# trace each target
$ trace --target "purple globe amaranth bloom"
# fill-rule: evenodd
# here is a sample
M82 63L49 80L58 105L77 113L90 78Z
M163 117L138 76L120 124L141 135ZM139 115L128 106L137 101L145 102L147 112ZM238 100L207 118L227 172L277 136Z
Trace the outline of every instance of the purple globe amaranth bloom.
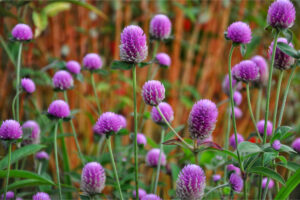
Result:
M206 177L204 172L200 166L193 164L187 164L181 171L177 179L176 184L176 195L179 199L184 200L197 200L202 198L204 193L204 191L206 184Z
M278 1L274 1L270 6L268 10L267 21L268 24L274 28L281 29L283 29L290 28L294 23L296 15L295 7L294 7L293 3L288 0L276 0Z
M234 110L235 118L238 119L242 118L243 114L242 110L238 107L234 107ZM232 110L230 110L231 115L232 117Z
M146 146L147 142L147 140L144 134L140 133L137 133L137 141L138 145L141 145Z
M294 62L295 61L294 58L286 54L279 49L279 47L276 47L274 63L274 67L280 70L285 70L289 69ZM291 47L293 47L293 44L291 43L288 44L288 42L286 38L278 38L277 42L280 43L280 42L283 43L287 44ZM268 56L271 60L272 56L274 40L269 47Z
M34 83L32 79L28 78L22 78L21 83L22 88L28 93L30 94L34 92L36 89L35 83Z
M267 182L268 178L264 177L266 178L263 178L262 183L262 188L265 189L266 187ZM272 189L274 186L274 182L271 178L269 181L268 189Z
M155 15L151 20L150 25L150 34L153 38L161 40L166 39L170 36L172 25L170 20L167 16L162 14L157 14L159 15Z
M231 187L234 191L239 193L240 192L241 192L243 188L243 184L244 184L242 179L238 174L234 173L233 172L230 176L229 182L230 182Z
M241 173L241 172L240 168L237 167L232 164L228 164L230 165L227 165L227 171L229 172L233 172L240 175Z
M164 66L169 67L171 64L171 59L169 55L165 53L158 53L155 58L156 58L157 61L160 66Z
M229 79L229 75L227 74L224 79L222 84L222 88L225 94L229 96L230 94L230 88ZM232 86L233 90L241 90L242 88L242 83L238 81L232 76Z
M46 193L44 192L39 192L37 193L33 196L33 200L51 200L50 196Z
M139 196L138 199L142 199L146 194L147 196L147 192L143 189L139 188L138 191ZM136 198L136 190L134 190L133 193L133 198Z
M7 191L6 194L6 200L10 200L14 199L15 196L13 191ZM1 195L1 200L4 200L4 194Z
M53 84L54 88L62 90L66 90L71 88L72 86L73 88L73 83L74 83L72 75L68 72L64 70L60 70L55 73L52 79Z
M264 131L265 120L260 120L256 125L259 133L260 133L263 137ZM266 131L267 136L271 136L272 134L273 129L272 126L273 128L272 122L268 121L267 122L267 133Z
M32 120L28 120L22 125L23 133L25 134L27 130L28 132L26 133L30 133L29 136L29 138L24 140L23 141L24 144L36 144L40 143L40 127L37 122Z
M296 138L292 143L292 145L291 145L294 150L299 153L300 153L300 138Z
M142 96L144 101L147 105L156 106L158 105L164 100L165 96L165 90L164 86L160 81L154 80L149 80L151 81L147 81L143 86L142 91Z
M147 39L145 34L143 30L138 26L134 25L131 25L124 28L122 33L121 34L121 43L119 47L120 49L120 56L121 60L126 62L133 63L139 63L146 59L148 54Z
M146 164L151 167L157 167L159 160L160 149L156 148L149 150L146 156ZM161 154L161 160L160 164L161 166L165 166L166 164L166 156L163 151Z
M215 127L218 115L218 112L216 104L211 101L207 99L202 99L193 105L192 109L189 115L188 124L190 135L192 139L198 139L203 140L209 137L214 129Z
M268 80L268 75L269 71L268 69L268 65L265 59L261 56L258 55L253 57L252 56L251 61L252 61L258 66L259 70L259 74L260 74L259 78L255 83L259 84L264 86L264 84L265 86Z
M36 159L41 161L45 160L49 160L49 154L48 153L44 151L39 151L41 152L36 153L35 157Z
M239 106L241 104L242 100L242 95L239 91L235 91L233 95L233 98L235 105Z
M88 162L84 167L82 171L81 178L81 190L91 195L98 194L103 190L105 186L106 176L104 168L99 163L95 162Z
M12 140L21 138L23 133L22 129L19 123L20 122L18 122L14 120L4 120L0 128L0 139L3 140Z
M154 194L147 194L140 199L142 200L160 200L162 199L158 196Z
M94 53L89 53L88 55L87 53L83 59L83 65L86 69L91 70L96 70L102 68L102 64L103 65L101 57L98 54Z
M54 117L59 118L65 118L69 116L70 114L70 110L69 106L65 101L61 100L55 100L49 105L48 109L48 113Z
M236 145L237 147L235 139L235 134L232 134L229 140L229 143L232 148L236 149ZM244 141L244 138L241 134L237 133L237 138L238 144Z
M275 140L272 144L273 150L274 148L277 152L280 148L281 146L281 144L279 140Z
M100 134L108 134L112 132L117 133L122 127L122 122L119 116L119 115L116 114L112 112L105 112L99 117L96 123L95 128L96 133Z
M221 175L218 174L214 174L216 175L212 175L214 176L212 177L214 182L219 182L217 181L221 180Z
M126 118L122 115L118 114L119 117L121 122L121 129L125 129L127 127L127 123Z
M164 102L163 102L158 105L158 106L166 120L170 123L173 121L174 117L174 112L172 108L168 103ZM160 125L164 125L166 124L162 117L155 106L154 108L153 106L151 114L152 120L156 123Z
M68 61L66 64L66 67L69 72L73 74L79 74L81 69L81 67L79 63L77 61L71 60L72 61Z
M13 28L12 32L12 35L15 40L22 41L27 41L32 39L33 38L33 34L31 29L28 25L24 24L18 24Z
M230 25L227 30L227 36L232 42L237 43L246 44L250 43L250 42L252 38L251 34L251 30L248 24L244 23L245 22L237 21L239 22L235 22Z
M257 65L253 61L249 60L246 60L242 61L238 64L232 69L232 73L235 78L240 81L247 82L255 81L259 79L259 69Z

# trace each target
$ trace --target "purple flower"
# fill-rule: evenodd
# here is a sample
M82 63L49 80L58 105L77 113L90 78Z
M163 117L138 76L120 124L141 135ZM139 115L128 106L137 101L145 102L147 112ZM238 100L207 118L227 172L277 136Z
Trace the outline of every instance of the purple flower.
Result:
M157 167L159 159L160 149L156 148L149 150L146 156L146 164L151 167ZM163 151L161 154L161 166L165 166L166 164L166 156Z
M79 63L77 61L71 60L72 61L68 61L66 64L66 68L69 69L67 70L73 74L79 74L81 69L81 67Z
M139 197L138 199L142 199L145 195L147 195L146 191L143 189L140 188L138 189ZM134 190L133 193L133 197L135 200L136 196L136 190Z
M265 189L266 187L267 182L268 178L263 178L262 183L262 188ZM274 182L271 178L269 181L268 189L272 189L274 186Z
M274 28L283 29L289 28L294 25L295 16L296 12L294 7L292 3L288 0L276 0L278 1L274 1L270 6L268 10L267 20L268 24Z
M241 173L241 172L240 168L237 167L232 164L228 164L230 165L227 165L227 171L229 172L233 172L240 175Z
M236 147L235 134L232 134L229 140L229 143L232 148L236 149ZM238 144L244 141L244 140L243 136L238 133L237 134L237 138Z
M192 200L201 199L204 193L204 191L206 184L206 177L204 172L200 166L193 164L187 164L181 171L177 179L176 184L176 196L180 199L189 200L187 199Z
M83 59L83 66L89 70L96 70L102 68L103 63L102 62L101 58L98 54L94 53L90 53L86 55L85 56Z
M265 120L260 120L256 125L259 133L263 136L264 132L264 130ZM272 125L273 127L272 122L268 121L267 122L267 136L271 136L272 134L272 129L273 131Z
M155 58L156 58L156 61L157 59L159 65L162 66L164 66L169 67L171 64L171 59L169 55L165 53L158 53Z
M154 194L148 194L144 196L140 199L143 200L160 200L162 199L158 196Z
M205 99L203 99L194 104L191 111L189 115L188 124L190 135L192 139L198 139L203 140L209 137L214 129L215 127L218 115L218 111L216 105L212 101Z
M37 193L33 196L33 200L51 200L50 196L46 193L43 192L39 192Z
M243 114L242 110L238 107L234 107L234 112L236 119L240 119L243 115ZM232 117L232 110L230 110L231 114Z
M122 115L118 114L119 117L121 122L121 129L125 129L127 127L127 123L126 118Z
M165 96L165 90L164 86L160 81L154 80L149 80L151 81L147 81L143 86L142 91L142 96L144 101L147 105L156 106L162 102L164 100Z
M255 82L262 85L265 86L268 80L268 66L266 60L261 56L258 55L253 57L252 56L251 61L252 61L258 66L259 70L259 75L260 73L259 79Z
M69 116L70 114L70 110L69 106L65 101L61 100L55 100L49 105L48 109L48 113L53 116L57 118L65 118Z
M14 195L15 196L13 191L7 191L6 194L6 200L10 200L14 199ZM1 200L4 200L4 194L1 195Z
M227 37L235 43L239 43L246 44L250 43L250 42L252 38L251 34L251 30L248 24L244 23L245 22L237 21L239 22L235 22L230 25L227 30Z
M36 153L35 157L36 159L41 161L45 160L49 160L49 156L47 152L43 151L39 151L41 152Z
M164 102L163 102L158 105L163 115L170 124L173 121L174 117L174 113L172 108L168 103ZM165 123L163 119L160 114L156 108L157 107L153 107L152 110L151 114L152 120L156 123L161 125L165 125Z
M40 143L40 128L37 122L36 122L32 120L28 120L30 121L26 121L22 126L23 132L25 134L27 129L28 132L26 133L30 133L30 135L29 139L25 140L23 140L23 143L28 144L36 144Z
M0 139L3 140L12 140L21 138L23 133L22 129L19 123L20 122L18 122L14 120L4 120L0 128Z
M65 90L69 89L74 86L73 85L74 82L71 74L68 72L64 70L60 70L55 73L52 79L53 84L55 89Z
M84 167L82 171L81 178L81 189L85 192L91 195L101 193L101 192L105 186L106 176L104 168L99 163L95 162L88 162Z
M241 104L242 100L242 95L239 91L235 91L233 95L233 98L235 105L239 106Z
M12 33L13 38L19 41L24 41L31 40L33 38L33 34L31 29L28 25L24 24L18 24L13 28Z
M32 93L36 90L36 88L35 84L32 79L28 78L22 78L21 83L22 88L23 88L26 92L31 94Z
M141 145L146 146L147 142L147 140L144 134L140 133L137 133L137 141L138 145Z
M219 182L217 181L221 180L221 175L218 174L214 174L216 175L212 175L214 176L212 177L214 182Z
M279 49L279 47L276 47L274 63L274 67L280 70L285 70L289 69L294 62L294 58L286 54ZM274 40L269 47L268 56L271 60L273 49ZM279 43L279 42L283 43L288 44L288 42L286 38L278 38L277 42ZM289 46L293 47L293 44L291 43L289 43Z
M171 31L171 27L172 25L170 20L167 16L162 14L157 14L159 15L155 15L151 20L150 25L150 35L156 39L163 40L163 39L167 39L170 35Z
M227 74L224 79L222 84L222 88L225 94L229 96L230 92L229 76L228 74ZM241 90L242 88L242 83L238 81L233 77L232 78L232 84L233 90Z
M245 82L247 82L256 81L258 78L259 80L259 69L257 65L253 61L249 60L245 60L243 61L242 61L233 68L232 71L233 76L238 80Z
M96 123L95 128L96 133L100 134L108 134L112 132L117 133L122 127L122 122L119 116L119 115L116 114L112 112L105 112L99 117Z
M230 182L231 187L234 191L240 193L243 188L243 181L241 177L237 174L236 173L232 173L230 176L229 182Z
M296 138L293 142L291 146L292 146L292 147L296 152L300 153L300 138Z
M277 150L278 152L279 148L280 150L281 144L279 140L275 140L272 145L273 149Z
M120 57L122 61L133 63L139 63L146 59L148 54L147 40L144 32L139 26L133 25L131 25L124 28L122 33L121 34L121 43L119 47L120 49Z

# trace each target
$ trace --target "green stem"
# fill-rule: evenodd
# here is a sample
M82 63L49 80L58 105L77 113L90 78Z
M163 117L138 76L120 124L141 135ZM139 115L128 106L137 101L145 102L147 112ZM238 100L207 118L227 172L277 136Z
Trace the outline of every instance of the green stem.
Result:
M262 92L263 92L262 88L259 88L258 96L257 100L256 109L256 120L257 122L260 118L261 104L262 96Z
M94 74L92 72L91 75L91 81L93 89L94 95L95 95L96 101L98 112L99 116L101 113L101 109L99 101L97 92L94 78Z
M16 119L17 115L16 111L15 110L16 105L15 107L16 101L17 99L22 92L21 90L19 91L18 92L14 98L12 102L12 106L13 118Z
M20 74L21 62L22 48L23 44L21 41L19 48L18 56L17 65L16 84L16 94L19 94L20 86ZM16 120L19 121L20 114L19 111L19 105L20 107L19 103L20 99L19 101L19 95L15 95L17 96L16 103L17 101L16 110Z
M156 194L157 190L157 187L160 173L161 163L161 158L163 151L163 144L165 132L165 128L163 126L162 129L161 137L160 146L160 151L158 163L156 174L155 182L154 187L154 192L152 193Z
M231 127L231 119L230 104L228 104L227 114L228 114L227 120L228 120L226 133L225 136L225 145L224 143L225 150L228 150L229 148L229 139ZM225 183L227 176L226 178L227 171L227 167L228 166L224 165L224 181ZM226 154L225 159L226 162L228 158L228 157Z
M54 145L55 161L56 168L57 178L58 186L59 194L59 198L60 200L63 199L62 196L61 186L60 179L59 169L58 158L57 140L57 133L58 123L60 122L56 122L54 132Z
M211 193L218 189L223 188L229 186L229 185L227 182L226 184L220 185L213 188L207 192L206 192L204 197L206 197Z
M120 185L117 171L115 163L114 158L112 151L111 141L111 137L110 136L107 140L107 145L108 147L111 160L114 174L116 182L117 182L117 186L119 191L121 200L123 200L123 197Z
M248 199L247 190L247 179L246 174L244 179L243 177L244 185L244 189L243 187L244 193L244 199L247 200Z
M262 200L265 200L267 195L269 182L270 182L270 178L268 178L267 181L263 194L263 196Z
M197 141L198 143L197 139L194 139L194 153L193 151L195 159L195 163L197 166L199 162L198 159L198 149L197 151L198 147Z
M4 189L4 198L2 199L6 199L7 189L9 181L10 168L11 162L11 152L12 146L11 142L9 142L8 151L8 164L6 177L6 181Z
M283 79L284 71L282 70L281 69L278 81L276 94L275 107L273 115L273 127L272 129L274 134L276 126L277 116L278 105L280 92L282 80Z

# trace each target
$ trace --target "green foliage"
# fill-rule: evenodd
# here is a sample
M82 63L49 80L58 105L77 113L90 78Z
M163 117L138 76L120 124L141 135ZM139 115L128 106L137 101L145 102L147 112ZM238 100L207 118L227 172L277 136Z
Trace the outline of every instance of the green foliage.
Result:
M292 191L296 188L297 184L298 186L300 182L299 175L300 177L300 169L298 169L287 181L285 186L282 186L278 193L277 194L275 198L275 200L287 199Z
M281 176L281 175L274 171L268 168L264 167L260 167L262 166L258 167L255 167L251 168L246 172L250 173L254 173L260 175L266 176L274 180L279 182L284 185L285 183L284 179Z

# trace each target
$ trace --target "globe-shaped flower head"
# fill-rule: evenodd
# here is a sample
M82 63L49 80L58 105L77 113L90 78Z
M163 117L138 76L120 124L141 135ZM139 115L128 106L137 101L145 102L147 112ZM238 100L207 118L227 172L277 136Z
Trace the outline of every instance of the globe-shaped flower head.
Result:
M167 16L162 14L157 14L159 15L155 15L151 20L150 25L150 34L153 38L161 40L166 39L170 36L172 25L170 20Z
M27 41L32 39L33 38L33 34L31 29L28 25L24 24L18 24L13 28L12 32L12 35L15 40L22 41Z
M169 67L171 64L171 59L169 55L165 53L158 53L155 58L156 58L157 61L160 66L162 66Z
M147 143L147 140L144 134L140 133L137 133L137 141L138 145L143 145L144 147Z
M155 194L147 194L140 199L142 200L161 200L161 198Z
M281 148L281 145L280 140L275 140L272 144L272 148L277 151Z
M84 167L82 171L81 178L81 190L91 195L97 194L101 193L101 192L105 186L106 176L104 168L98 163L96 162L88 162Z
M134 25L131 25L124 28L122 33L121 34L121 43L119 47L120 49L120 56L121 60L126 62L133 63L139 63L146 59L148 54L148 49L146 39L147 41L146 36L143 30L138 26Z
M177 179L176 184L176 195L179 199L184 200L197 200L202 198L206 184L206 177L204 172L200 166L193 164L187 164L181 171Z
M251 34L251 30L248 24L244 23L245 22L237 21L239 22L235 22L230 25L227 30L227 36L232 42L237 43L246 44L250 43L252 37Z
M43 192L39 192L37 193L33 196L33 200L51 200L50 196L46 193Z
M86 55L83 59L83 65L86 69L91 70L96 70L102 68L103 63L102 62L101 58L98 54L94 53L90 53Z
M294 150L299 153L300 153L300 138L296 138L292 143L292 145L291 145Z
M147 196L147 192L143 189L139 188L138 190L139 198L137 199L142 199L146 194ZM136 190L134 190L133 193L133 198L136 198Z
M222 83L222 88L225 94L229 96L230 94L230 88L229 79L229 75L227 74L224 79ZM232 80L232 88L235 90L241 90L242 88L242 83L238 81L233 77Z
M55 73L52 79L53 85L55 89L64 90L70 89L72 87L74 82L71 74L68 72L64 70L60 70Z
M218 111L216 105L212 101L205 99L203 99L194 104L191 111L189 115L188 124L189 132L192 139L198 139L203 140L209 137L214 129L215 127L218 115Z
M278 46L276 47L274 63L274 67L280 70L285 70L289 69L294 62L294 58L286 54L280 50ZM269 47L269 48L268 56L271 60L273 49L274 40ZM288 42L286 38L278 38L278 43L283 43L288 44ZM293 44L291 43L289 43L289 46L293 47Z
M66 67L70 73L75 74L79 74L81 69L81 67L79 63L77 61L71 60L72 61L68 61L66 64Z
M235 106L234 108L234 112L236 119L241 119L243 115L243 114L242 110L238 107ZM232 117L232 110L230 110L231 115Z
M100 135L103 134L108 134L113 132L116 133L122 128L122 122L119 116L119 115L116 114L112 112L105 112L99 117L95 125L95 132Z
M18 122L14 120L4 120L0 128L0 139L3 140L9 140L18 139L22 137L23 132L21 127L19 123L20 122Z
M215 182L219 182L217 181L221 180L221 175L220 174L216 174L214 175L213 176L213 181Z
M243 187L243 181L241 177L237 174L236 173L232 173L230 176L229 182L230 182L231 187L234 191L239 193L240 192L242 191Z
M257 81L255 80L259 79L259 69L258 67L253 61L249 60L246 60L242 61L232 69L232 73L235 78L240 81L246 82Z
M266 187L267 182L268 178L264 177L266 178L263 178L262 183L262 188L265 189ZM271 178L269 181L268 189L272 189L274 186L274 182Z
M264 85L262 86L266 85L266 84L268 80L268 66L266 60L261 56L258 55L253 57L252 56L251 61L252 61L258 66L259 70L259 78L255 83L259 84L260 85Z
M259 133L263 136L264 132L264 130L265 120L260 120L256 125ZM267 136L271 136L272 134L273 129L272 126L273 128L272 122L268 121L267 122L267 130L266 132Z
M7 191L6 194L6 200L13 200L15 196L13 191ZM2 194L0 199L3 200L4 200L4 194Z
M171 123L173 121L174 117L174 113L172 108L168 103L164 102L163 102L158 105L158 106L163 115L168 122ZM165 122L162 117L155 106L154 108L153 106L151 114L152 120L156 123L160 125L165 125Z
M151 81L147 81L143 86L142 91L142 95L144 102L148 105L152 106L156 106L164 100L165 96L165 89L163 85L160 81L154 80L149 80Z
M119 116L121 123L121 128L124 129L127 127L127 123L126 118L122 115L119 114L118 116Z
M268 10L267 20L268 24L274 28L280 29L284 29L289 28L294 24L296 13L294 6L289 0L276 0L278 1L274 1L270 6Z
M146 164L151 167L157 167L159 159L160 149L155 148L153 149L149 150L146 156ZM161 161L160 165L163 166L167 165L166 164L166 156L163 151L161 154Z
M235 149L236 149L237 144L236 146L235 136L233 133L229 139L229 145ZM238 144L244 141L244 137L240 134L237 133L237 138Z
M36 89L36 88L35 84L32 79L28 78L22 78L21 83L21 85L24 91L30 94L34 92Z
M241 172L240 168L237 167L232 164L230 164L226 166L227 168L227 170L228 172L232 172L240 175L241 173Z
M61 100L56 100L54 101L49 105L48 110L48 114L49 114L54 117L59 118L65 118L69 116L70 114L70 110L69 106L65 101Z
M41 152L36 153L35 157L36 159L41 161L45 160L49 160L49 154L48 153L44 151L39 151Z
M233 98L235 105L239 106L241 104L242 100L242 95L239 91L235 91L233 95Z
M27 121L22 125L23 133L30 133L29 135L29 139L24 140L23 143L28 144L38 144L40 141L40 127L36 121L30 120L28 121Z

